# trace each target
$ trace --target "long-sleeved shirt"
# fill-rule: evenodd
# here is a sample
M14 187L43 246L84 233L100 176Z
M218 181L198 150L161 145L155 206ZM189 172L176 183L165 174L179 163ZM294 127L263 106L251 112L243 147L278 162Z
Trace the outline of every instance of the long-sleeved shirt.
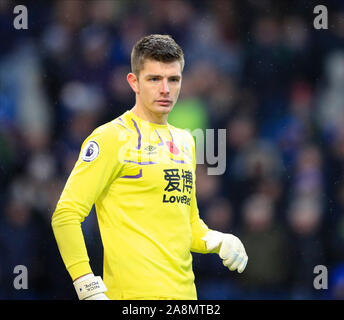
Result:
M143 297L158 297L178 299L197 299L192 262L191 252L207 253L205 242L201 238L210 230L199 216L196 199L195 184L196 155L193 137L188 131L176 128L170 124L162 125L151 123L140 118L131 111L127 111L119 117L97 128L83 143L79 157L67 181L52 218L53 231L62 257L68 271L73 280L87 273L92 272L81 228L81 224L95 205L98 222L104 250L103 273L104 283L108 289L106 293L110 299L133 299Z

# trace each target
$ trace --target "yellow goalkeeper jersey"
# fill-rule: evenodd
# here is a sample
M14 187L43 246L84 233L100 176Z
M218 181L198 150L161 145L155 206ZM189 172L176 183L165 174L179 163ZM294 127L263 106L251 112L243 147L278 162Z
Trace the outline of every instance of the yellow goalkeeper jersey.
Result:
M81 223L89 213L93 205L95 205L104 251L103 280L108 289L106 293L110 299L133 299L145 297L156 297L178 299L197 299L192 262L191 252L207 253L205 242L201 238L210 230L199 216L195 193L195 170L196 166L195 145L192 135L186 130L179 129L169 124L165 125L153 124L138 117L131 111L127 111L118 118L99 127L84 141L79 157L67 181L52 218L52 226L60 252L67 269L73 280L91 271L81 227Z

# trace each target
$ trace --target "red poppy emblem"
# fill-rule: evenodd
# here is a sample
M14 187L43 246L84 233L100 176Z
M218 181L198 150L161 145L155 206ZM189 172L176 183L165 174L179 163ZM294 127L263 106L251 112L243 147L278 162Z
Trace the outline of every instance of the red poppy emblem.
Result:
M169 150L171 153L176 155L179 154L180 151L179 150L176 146L172 141L166 141L167 147L168 145Z

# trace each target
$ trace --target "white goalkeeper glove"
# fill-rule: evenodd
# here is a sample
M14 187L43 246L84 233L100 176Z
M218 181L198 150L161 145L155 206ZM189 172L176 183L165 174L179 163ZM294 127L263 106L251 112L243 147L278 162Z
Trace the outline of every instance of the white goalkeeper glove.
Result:
M241 241L237 237L233 235L211 230L202 238L206 243L207 250L218 253L220 257L223 261L224 266L228 267L232 271L236 270L240 273L242 273L247 265L248 257L246 253L245 249Z
M95 277L93 273L90 273L79 278L73 282L76 291L78 296L79 300L109 300L109 298L103 293L107 291L107 289L101 277L100 276L96 276Z

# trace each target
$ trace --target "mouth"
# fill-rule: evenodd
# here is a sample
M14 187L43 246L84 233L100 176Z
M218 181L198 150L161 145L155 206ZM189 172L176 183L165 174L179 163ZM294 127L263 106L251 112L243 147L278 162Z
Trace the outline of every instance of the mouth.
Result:
M161 106L168 106L172 104L172 101L168 99L160 99L155 101Z

